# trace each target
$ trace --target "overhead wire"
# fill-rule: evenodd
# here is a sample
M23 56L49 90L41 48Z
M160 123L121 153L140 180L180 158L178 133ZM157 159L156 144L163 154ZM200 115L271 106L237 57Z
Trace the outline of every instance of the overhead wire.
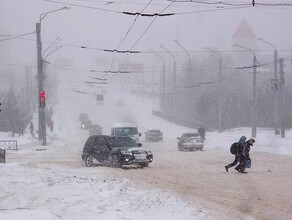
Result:
M84 8L88 9L92 9L97 10L109 12L121 14L124 14L120 11L117 11L108 9L100 8L89 6L82 5L78 4L71 3L59 1L49 0L43 0L43 1L55 3L59 4L63 4L72 6Z
M157 16L155 16L152 21L146 28L142 34L136 41L130 49L130 51L133 49L142 38L146 33L147 32L154 22L156 20ZM166 10L175 2L172 2L166 6L163 10L161 10L159 14L163 13ZM127 53L122 64L121 69L124 67L126 60L128 56L128 53ZM115 76L116 75L112 75L109 79Z
M139 16L138 14L132 23L130 27L121 41L118 46L117 49L118 50L125 40L134 26ZM153 0L150 0L147 4L140 12L141 13L150 5ZM116 53L114 53L113 59L111 64L110 67L110 72L112 69L112 67L115 60Z
M15 35L17 36L9 37L4 39L0 39L0 41L5 41L14 39L24 37L22 36L26 36L31 35L36 33L36 31L32 32L31 32L23 34Z
M180 3L180 2L189 3L195 3L209 5L217 5L234 6L245 6L249 5L254 7L255 6L292 6L292 4L288 3L278 3L280 2L274 3L262 3L257 1L257 2L253 0L253 1L246 2L242 3L236 3L220 1L207 1L189 0L179 0L175 2ZM166 0L169 1L174 1L172 0Z

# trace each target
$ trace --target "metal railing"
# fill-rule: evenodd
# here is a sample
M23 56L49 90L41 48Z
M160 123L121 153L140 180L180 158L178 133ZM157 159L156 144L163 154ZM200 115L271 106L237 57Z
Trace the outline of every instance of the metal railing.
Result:
M17 141L15 140L0 140L0 149L7 150L16 150L16 151L18 150L17 145Z

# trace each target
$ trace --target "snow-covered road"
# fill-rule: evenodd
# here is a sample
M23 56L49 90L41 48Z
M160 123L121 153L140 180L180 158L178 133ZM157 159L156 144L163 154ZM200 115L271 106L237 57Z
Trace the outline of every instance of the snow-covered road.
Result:
M48 133L48 147L40 146L38 141L32 138L27 134L23 137L17 138L20 144L18 152L9 151L7 157L7 164L0 164L1 181L0 186L0 219L41 219L84 219L151 219L155 220L190 219L291 219L292 178L292 160L290 146L292 146L292 132L288 131L284 140L277 136L271 136L272 130L259 129L255 145L252 149L251 156L253 160L252 168L247 175L240 174L231 169L227 174L223 166L232 161L233 157L229 152L230 143L237 141L241 135L250 136L250 129L245 128L235 129L221 133L213 132L207 132L207 140L205 146L205 151L187 152L177 152L176 137L183 132L192 130L162 120L151 115L151 110L156 107L155 102L151 102L147 98L127 96L127 100L123 98L124 106L116 106L115 94L108 94L104 104L98 106L93 96L74 97L64 94L65 105L60 105L56 110L55 121L59 121L53 134ZM105 167L85 167L80 157L84 143L88 136L88 130L80 130L78 115L83 112L87 113L93 122L102 126L104 134L109 134L111 125L118 121L127 121L137 124L142 136L143 146L152 150L154 154L154 161L149 168L127 170ZM156 143L145 143L143 133L150 128L160 128L164 133L164 141ZM76 108L75 98L81 101ZM3 134L2 139L7 137Z

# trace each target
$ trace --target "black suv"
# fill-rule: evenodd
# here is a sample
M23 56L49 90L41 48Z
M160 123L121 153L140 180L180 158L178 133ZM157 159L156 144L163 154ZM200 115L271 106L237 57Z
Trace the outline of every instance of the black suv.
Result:
M141 144L137 144L132 138L128 137L113 136L101 135L93 135L88 138L84 146L82 157L82 159L87 167L91 167L96 160L100 164L118 167L122 167L125 165L140 165L141 167L145 167L149 165L153 160L153 155L151 151L141 147Z

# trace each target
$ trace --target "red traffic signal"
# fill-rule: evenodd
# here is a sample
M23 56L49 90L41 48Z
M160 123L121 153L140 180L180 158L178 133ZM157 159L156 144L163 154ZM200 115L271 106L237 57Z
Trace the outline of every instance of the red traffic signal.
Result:
M45 107L46 95L44 91L42 89L40 92L40 107Z

